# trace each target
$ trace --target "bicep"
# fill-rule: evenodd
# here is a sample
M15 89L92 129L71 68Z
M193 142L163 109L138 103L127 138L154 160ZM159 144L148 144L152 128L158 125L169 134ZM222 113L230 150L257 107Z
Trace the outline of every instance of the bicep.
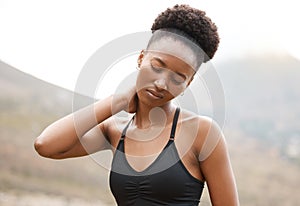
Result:
M107 136L105 132L105 124L101 123L90 130L85 134L68 150L59 154L52 156L52 158L57 159L62 159L67 158L84 156L97 152L101 150L109 149L110 147Z
M213 205L232 206L239 205L238 201L238 197L236 187L235 180L231 165L228 151L226 143L224 136L221 131L216 125L212 124L212 128L213 132L211 134L217 135L217 142L214 141L213 149L209 151L209 155L204 160L200 162L201 172L202 172L207 183L208 188L211 200ZM214 137L208 136L206 138L212 138Z

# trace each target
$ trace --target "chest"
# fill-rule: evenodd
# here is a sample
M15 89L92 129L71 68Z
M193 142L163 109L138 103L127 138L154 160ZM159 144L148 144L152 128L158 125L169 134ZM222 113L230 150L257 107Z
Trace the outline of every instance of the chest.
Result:
M171 128L170 127L163 130L152 130L151 132L134 130L129 129L126 133L126 137L123 141L124 159L126 162L128 167L138 172L146 169L158 159L160 155L167 145L170 138L170 132ZM204 179L202 175L201 170L197 156L193 150L195 137L195 130L191 130L191 128L182 126L180 125L177 129L176 134L174 140L174 148L175 148L183 167L184 167L191 176L199 180L203 180ZM115 127L110 129L109 134L111 138L111 144L113 147L114 154L119 143L122 133L120 130ZM125 127L125 124L119 127L120 128Z
M193 205L195 200L199 200L202 192L203 183L190 175L181 161L174 144L168 142L167 146L152 164L142 171L136 171L128 162L122 149L124 141L121 141L118 149L115 153L110 176L110 187L117 201L123 202L143 200L148 201L161 201L160 204L164 204L173 202L182 201L186 202L193 201Z

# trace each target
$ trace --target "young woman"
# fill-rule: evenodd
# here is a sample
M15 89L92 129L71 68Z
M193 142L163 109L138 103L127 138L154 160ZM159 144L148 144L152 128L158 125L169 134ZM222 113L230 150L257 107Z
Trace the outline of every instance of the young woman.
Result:
M110 187L118 205L198 205L204 185L207 184L211 199L212 205L229 206L239 205L237 191L224 137L217 124L211 119L176 107L171 100L182 93L188 87L201 64L210 60L216 52L219 42L219 38L215 24L206 16L204 12L186 5L176 5L159 14L152 27L153 34L146 49L141 51L138 61L139 72L136 81L136 85L123 94L115 94L94 104L68 115L48 126L36 140L34 144L36 150L41 156L56 159L84 156L102 150L111 149L114 153L110 176ZM122 120L115 118L115 114L121 111L135 114L130 120Z

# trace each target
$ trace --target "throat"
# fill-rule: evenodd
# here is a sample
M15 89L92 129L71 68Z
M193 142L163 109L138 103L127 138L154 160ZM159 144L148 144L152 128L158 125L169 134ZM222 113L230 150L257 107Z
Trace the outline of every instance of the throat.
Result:
M138 109L134 118L133 125L137 128L143 130L148 130L154 128L162 127L166 127L168 125L172 122L172 115L175 109L173 106L170 106L166 108L158 107L156 107L149 109L138 108Z
M175 107L169 107L168 109L159 107L155 107L150 110L151 111L145 112L145 110L137 110L136 114L134 117L132 124L129 128L127 133L126 136L133 140L138 141L144 142L145 141L152 141L162 136L170 136L165 132L170 130L173 121L173 117L176 109Z

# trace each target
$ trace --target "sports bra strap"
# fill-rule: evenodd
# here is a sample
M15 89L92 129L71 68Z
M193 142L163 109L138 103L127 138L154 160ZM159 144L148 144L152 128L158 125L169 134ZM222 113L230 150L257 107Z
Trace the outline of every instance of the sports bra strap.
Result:
M129 121L125 127L122 132L121 139L122 140L125 138L126 134L126 132L130 124L133 120L134 116L133 116L130 121Z
M172 126L170 137L171 140L174 140L176 128L177 127L177 123L180 111L180 109L181 108L177 107L174 115Z

